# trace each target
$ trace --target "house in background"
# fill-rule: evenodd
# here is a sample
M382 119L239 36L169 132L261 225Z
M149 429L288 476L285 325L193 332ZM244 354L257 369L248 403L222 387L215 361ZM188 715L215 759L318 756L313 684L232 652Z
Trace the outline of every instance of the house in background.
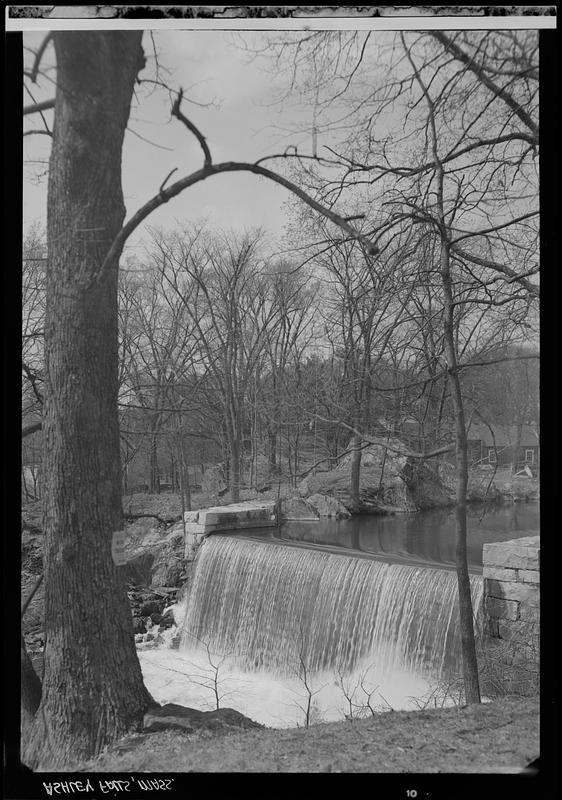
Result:
M527 466L534 472L540 469L540 445L538 431L527 425L519 426L512 426L492 425L494 436L486 425L476 424L471 424L468 430L469 457L471 465L487 465L504 467L516 465L516 469L520 470Z

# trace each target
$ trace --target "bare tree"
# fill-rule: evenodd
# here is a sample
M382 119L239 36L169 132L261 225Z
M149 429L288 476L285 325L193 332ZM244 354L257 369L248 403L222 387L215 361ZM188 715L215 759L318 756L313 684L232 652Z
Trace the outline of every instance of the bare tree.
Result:
M353 200L367 209L378 202L385 211L385 219L370 212L371 235L381 252L396 232L408 227L430 242L428 252L439 287L447 387L454 410L457 471L457 560L466 702L480 701L466 554L466 494L468 467L465 407L460 377L462 354L469 355L467 340L500 308L519 326L538 293L538 285L530 279L537 272L538 208L536 157L538 150L537 38L535 32L509 33L412 34L381 37L378 46L371 34L355 32L346 35L312 34L292 40L280 36L274 44L280 64L289 62L290 86L298 85L324 120L325 146L320 157L315 150L309 160L294 154L293 169L327 201ZM337 57L331 61L325 57L331 46ZM389 123L385 133L380 125L383 119ZM335 131L340 141L333 144Z

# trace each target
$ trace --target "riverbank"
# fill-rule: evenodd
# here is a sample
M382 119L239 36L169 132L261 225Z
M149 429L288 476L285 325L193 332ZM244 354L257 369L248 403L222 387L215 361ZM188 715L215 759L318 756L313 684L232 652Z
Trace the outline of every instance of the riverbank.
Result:
M482 705L409 711L390 711L379 713L367 719L313 725L307 728L249 730L241 732L234 727L214 732L208 729L187 733L174 730L133 735L120 741L96 759L80 765L79 771L106 772L233 772L276 773L292 772L399 773L518 773L539 755L539 698L506 697Z

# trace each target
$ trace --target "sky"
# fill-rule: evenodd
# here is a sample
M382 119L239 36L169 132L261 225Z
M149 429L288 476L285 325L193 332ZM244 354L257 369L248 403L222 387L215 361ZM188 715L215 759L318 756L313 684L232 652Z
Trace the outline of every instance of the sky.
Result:
M233 33L224 31L156 31L152 37L146 33L142 39L148 63L139 78L155 79L154 41L160 67L159 78L173 88L184 87L186 97L196 103L184 102L181 109L205 135L215 162L230 160L254 161L263 155L283 151L290 141L299 141L298 137L287 139L281 126L299 119L306 126L311 110L287 109L272 104L274 85L281 82L269 71L266 59L252 60L234 42ZM123 186L128 217L157 192L164 178L172 169L178 168L171 181L202 167L203 154L198 143L170 113L170 95L164 88L142 84L133 105L123 152ZM284 188L258 176L241 173L214 176L188 190L150 216L149 225L169 227L207 217L226 229L262 226L276 234L281 233L285 222L284 206L290 195ZM46 166L35 161L48 158L50 142L48 136L24 136L24 225L36 221L45 222L47 177L37 178L37 174L45 171ZM52 96L52 83L47 79L43 89L34 95L38 100ZM24 35L24 46L36 47L43 34ZM140 239L138 233L129 244L129 253ZM194 103L212 104L204 108ZM28 127L38 127L35 119Z
M148 63L139 76L141 80L160 79L173 89L184 88L186 99L181 108L206 138L215 162L234 160L253 161L268 154L284 151L288 144L298 144L300 153L311 152L314 108L295 97L283 105L274 102L277 92L287 85L288 76L276 73L271 60L266 57L251 59L241 46L244 41L263 47L268 35L257 31L237 36L232 30L158 30L144 35L143 44ZM271 241L283 234L294 199L284 188L264 178L245 173L233 173L214 176L192 187L157 210L130 238L125 249L125 257L141 251L150 227L170 228L205 219L218 228L235 229L262 227L271 232ZM158 191L163 179L174 169L173 181L198 169L203 164L203 154L197 141L170 113L172 99L166 89L143 83L137 87L123 149L123 188L128 218ZM47 136L24 136L24 223L26 227L35 221L44 222L46 217L46 170L50 141ZM48 72L34 98L40 100L53 96L54 54L50 46L42 64ZM25 32L23 45L35 49L45 36L43 32ZM381 136L391 122L388 111L381 121ZM25 127L39 127L40 121L34 116L26 120ZM301 134L287 134L287 128L300 128ZM285 36L301 37L304 32L296 31ZM377 39L386 34L376 32Z

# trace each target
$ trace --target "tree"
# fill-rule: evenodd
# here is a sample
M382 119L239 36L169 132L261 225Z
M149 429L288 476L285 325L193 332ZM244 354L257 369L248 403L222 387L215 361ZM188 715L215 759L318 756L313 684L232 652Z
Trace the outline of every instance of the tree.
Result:
M276 69L284 62L288 67L291 89L299 82L306 100L314 106L315 131L321 116L326 155L317 156L315 141L311 157L294 156L294 173L300 172L324 201L337 198L364 205L366 219L380 252L396 233L410 227L421 244L426 238L440 288L443 340L448 389L454 410L457 469L457 568L466 702L480 701L466 552L466 495L468 468L465 408L461 382L462 320L470 308L468 327L481 328L490 315L474 313L475 309L503 310L521 328L531 303L540 295L538 285L529 278L537 273L538 203L536 160L538 149L538 80L536 32L444 33L415 33L382 38L378 47L371 33L307 34L296 40L278 39L273 45L277 53ZM378 202L385 210L385 219L377 219L370 208ZM326 59L332 40L333 58Z
M136 77L144 62L140 32L92 33L53 33L57 62L57 88L48 193L48 256L46 280L44 441L45 629L45 664L41 702L23 757L33 768L59 767L96 752L137 723L152 699L144 686L133 638L131 615L120 573L111 558L112 535L122 528L117 391L117 259L111 261L101 280L96 283L102 263L123 222L125 212L121 184L121 149Z
M235 236L224 233L218 237L207 237L200 247L195 247L194 236L186 231L175 236L161 237L157 242L163 276L181 302L198 341L201 367L212 380L209 386L222 406L222 422L227 448L229 489L232 502L238 502L240 495L246 406L253 379L261 362L266 340L262 333L270 327L279 312L269 301L266 290L266 279L258 264L257 251L260 233L244 236L238 241Z
M288 452L288 472L296 479L295 458L298 464L298 446L299 416L302 424L302 397L295 396L299 377L299 368L303 360L304 351L310 342L315 308L314 293L318 286L306 270L289 263L274 261L268 270L265 288L269 295L269 302L274 313L271 324L261 329L264 340L264 362L258 392L259 417L267 434L267 452L269 477L279 476L282 470L282 449L280 440L285 427Z
M349 422L354 431L351 437L351 459L350 496L355 509L360 510L360 483L362 448L361 430L368 431L371 423L373 378L403 320L406 304L400 300L401 262L405 260L404 248L397 247L395 252L380 256L376 264L355 242L334 242L330 249L316 260L326 276L331 291L326 299L326 311L322 315L327 325L339 341L342 358L343 379L349 412ZM326 240L330 241L329 234L324 233Z
M120 302L121 378L120 405L124 412L129 412L129 418L135 417L141 427L143 438L148 439L149 491L160 492L159 471L159 443L172 416L179 410L177 384L192 375L196 346L182 300L167 283L159 263L151 261L146 268L122 274L119 298Z
M41 445L39 432L43 403L44 362L43 340L45 309L45 246L44 235L37 226L33 226L24 239L22 275L22 446L22 485L26 498L38 498L40 494L40 483Z
M118 406L118 318L117 305L119 260L128 237L156 209L195 183L225 172L251 172L283 185L374 251L375 247L339 214L317 202L295 184L258 163L230 162L215 165L204 137L180 110L184 92L178 92L171 112L199 142L205 160L202 168L168 186L169 174L156 194L124 224L125 211L121 183L121 152L135 82L144 62L140 32L58 32L46 37L54 46L57 64L56 97L25 106L25 117L55 108L49 166L45 338L45 389L42 425L44 442L45 624L45 668L41 701L23 757L32 768L55 768L92 755L130 729L138 726L151 699L144 685L135 648L130 611L122 579L111 557L112 536L122 527L120 448ZM37 74L46 42L37 51L30 75Z

